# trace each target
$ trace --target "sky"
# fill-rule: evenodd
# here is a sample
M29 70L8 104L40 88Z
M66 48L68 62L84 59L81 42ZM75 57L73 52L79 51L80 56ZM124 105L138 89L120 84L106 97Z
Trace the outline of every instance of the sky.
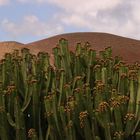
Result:
M10 41L12 40L24 43L32 42L38 40L53 36L59 34L74 32L105 32L136 39L140 40L140 0L0 0L0 41Z

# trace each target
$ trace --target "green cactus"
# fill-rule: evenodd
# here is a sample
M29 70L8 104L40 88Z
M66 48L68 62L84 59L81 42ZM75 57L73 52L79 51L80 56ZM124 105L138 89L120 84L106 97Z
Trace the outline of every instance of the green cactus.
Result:
M110 140L140 140L140 81L140 67L139 63L131 64L126 64L120 56L112 57L112 50L110 46L99 52L92 49L90 44L87 41L85 44L79 43L76 46L75 51L69 51L68 42L65 38L61 38L58 44L53 50L53 54L50 55L46 52L39 52L37 55L31 54L29 49L24 48L20 51L16 50L10 53L6 53L4 57L0 62L0 140L78 140L103 140L101 139Z

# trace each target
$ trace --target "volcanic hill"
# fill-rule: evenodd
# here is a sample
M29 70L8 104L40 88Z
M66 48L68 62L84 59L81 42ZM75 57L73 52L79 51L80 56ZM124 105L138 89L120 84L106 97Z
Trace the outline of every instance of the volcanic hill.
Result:
M18 49L26 47L30 49L32 53L37 53L41 51L46 51L51 54L50 55L51 57L52 49L52 48L56 46L61 38L64 38L68 40L69 44L69 49L73 51L74 50L75 50L76 43L82 42L83 46L85 42L89 42L91 44L92 48L99 51L105 49L103 48L111 46L113 51L113 56L118 55L124 58L122 59L130 63L133 62L139 61L140 63L140 40L136 40L111 34L105 33L86 32L82 33L71 33L54 36L49 38L33 42L27 44L23 44L16 42L1 42L0 45L0 59L3 57L4 53L12 51L14 49Z

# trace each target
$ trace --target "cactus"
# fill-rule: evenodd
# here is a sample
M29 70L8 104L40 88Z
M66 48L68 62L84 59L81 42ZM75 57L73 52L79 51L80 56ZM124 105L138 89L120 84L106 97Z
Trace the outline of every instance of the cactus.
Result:
M6 53L4 57L0 62L0 140L80 140L103 140L101 139L110 140L139 140L140 138L140 79L140 63L128 64L122 61L124 60L118 56L112 58L112 50L110 46L99 52L92 49L90 44L87 41L83 46L80 42L76 46L75 51L69 51L68 42L65 38L61 38L58 44L53 50L54 63L50 58L49 54L46 52L40 52L36 55L32 54L29 49L25 48L20 51L16 50L10 53Z

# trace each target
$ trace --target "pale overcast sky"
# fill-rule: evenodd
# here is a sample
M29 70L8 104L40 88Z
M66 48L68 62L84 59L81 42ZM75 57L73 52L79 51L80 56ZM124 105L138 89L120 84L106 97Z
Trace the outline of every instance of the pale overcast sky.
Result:
M106 32L136 39L140 39L140 0L0 0L0 41L9 40L13 40L25 43L49 37L55 35L70 32Z

